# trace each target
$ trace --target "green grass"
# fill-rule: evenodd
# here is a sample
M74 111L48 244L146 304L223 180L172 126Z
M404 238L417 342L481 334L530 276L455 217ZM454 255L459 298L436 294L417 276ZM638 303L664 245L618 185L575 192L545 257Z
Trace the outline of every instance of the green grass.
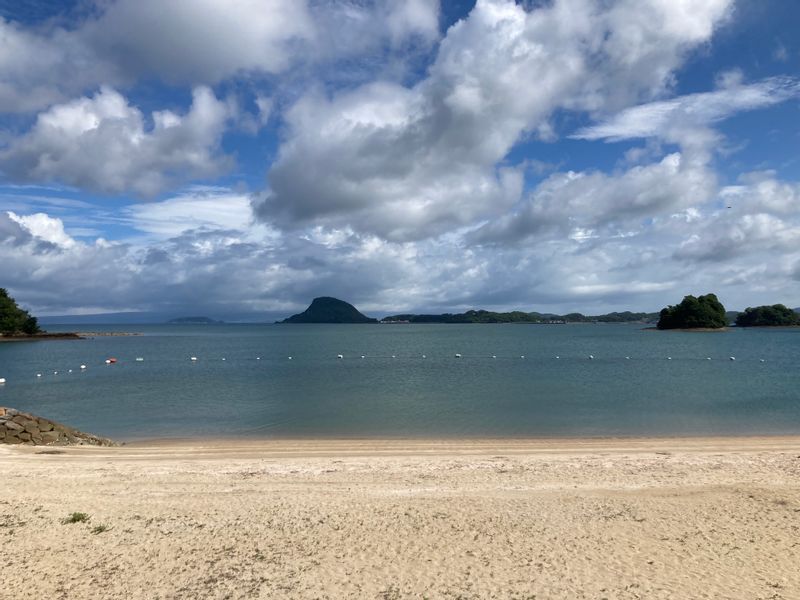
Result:
M89 521L90 517L87 513L79 512L73 512L66 518L62 520L62 523L65 524L84 523Z
M111 529L108 525L102 524L95 526L91 531L91 533L96 535L107 531Z

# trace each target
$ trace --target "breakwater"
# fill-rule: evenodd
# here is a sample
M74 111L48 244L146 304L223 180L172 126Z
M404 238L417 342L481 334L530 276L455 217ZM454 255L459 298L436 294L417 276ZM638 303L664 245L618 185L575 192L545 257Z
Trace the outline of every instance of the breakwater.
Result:
M111 440L80 431L57 422L11 408L0 407L0 443L11 444L67 446L74 445L113 446L117 444Z

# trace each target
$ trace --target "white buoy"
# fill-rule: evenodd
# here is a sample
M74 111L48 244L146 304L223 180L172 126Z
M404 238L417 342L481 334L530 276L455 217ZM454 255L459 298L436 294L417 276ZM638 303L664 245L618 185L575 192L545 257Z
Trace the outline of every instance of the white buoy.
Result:
M560 356L557 355L556 357L555 355L555 359L560 359Z
M765 362L765 359L760 359L760 362L763 363Z
M197 357L193 356L191 358L190 356L190 361L195 362L197 361Z
M6 379L4 378L0 378L0 385L2 385L6 383Z
M111 360L110 359L106 359L105 362L106 365L110 365L111 364Z
M594 356L593 355L589 355L588 359L589 358L591 360L595 359L594 358Z
M70 370L69 368L68 373L72 373L73 372L71 368Z
M463 356L459 353L456 353L455 356L455 358L460 358Z
M498 357L496 355L492 355L492 358L495 359Z
M423 353L422 358L425 359L426 357L425 353L424 355Z
M54 371L53 374L54 375L58 375L58 371Z
M730 359L728 360L735 361L736 359L736 358L732 356L728 358Z
M365 355L361 355L360 359L361 357L361 359L365 359Z
M626 360L630 360L630 356L626 356L625 358Z
M292 360L292 356L290 356L289 355L288 360Z
M342 354L337 354L337 358L339 359L343 359L344 358Z
M261 357L256 357L256 360L261 360Z
M37 378L41 378L42 376L42 374L41 373L37 373L36 376Z
M136 357L135 360L137 362L143 362L144 360L144 358L142 357Z
M225 361L226 361L226 358L224 357L220 360Z
M396 355L392 355L392 358L395 359L396 359Z
M520 357L521 359L525 359L525 355L521 355Z
M710 357L706 357L706 360L710 360L709 361L713 359Z
M82 370L86 370L86 365L80 365L80 369Z
M667 357L667 360L672 360L672 357Z

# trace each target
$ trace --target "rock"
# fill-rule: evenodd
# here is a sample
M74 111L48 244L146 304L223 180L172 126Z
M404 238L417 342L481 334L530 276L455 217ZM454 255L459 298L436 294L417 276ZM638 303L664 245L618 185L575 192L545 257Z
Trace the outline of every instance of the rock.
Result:
M19 444L24 443L19 438L11 436L7 436L4 441L4 443L9 444Z
M24 427L16 422L14 421L6 421L5 426L8 430L15 431L24 431Z
M19 439L26 442L31 440L31 434L27 432L24 431L17 434Z
M37 423L33 421L29 421L24 425L25 431L26 431L32 434L37 434L41 431L40 430Z
M50 431L48 432L42 432L40 435L43 444L50 444L54 443L58 441L60 436L58 432Z
M6 436L6 432L5 428L0 427L0 440L4 439Z
M19 424L24 426L25 422L29 420L25 416L18 414L14 416L13 416L11 420Z
M49 421L44 420L40 420L39 425L39 430L42 432L52 431L53 429L53 423Z

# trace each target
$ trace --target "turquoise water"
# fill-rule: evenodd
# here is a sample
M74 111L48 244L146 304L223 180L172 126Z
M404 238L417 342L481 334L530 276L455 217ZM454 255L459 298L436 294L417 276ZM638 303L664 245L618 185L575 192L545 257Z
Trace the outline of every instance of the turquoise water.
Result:
M291 325L136 326L143 336L0 344L0 376L8 380L0 389L0 403L69 423L87 431L124 440L155 437L220 436L293 437L449 437L598 436L742 434L800 434L800 329L737 330L721 333L647 332L638 325L583 324L562 326L498 325ZM125 330L120 326L95 326L91 330ZM103 364L111 355L120 361L114 365Z

